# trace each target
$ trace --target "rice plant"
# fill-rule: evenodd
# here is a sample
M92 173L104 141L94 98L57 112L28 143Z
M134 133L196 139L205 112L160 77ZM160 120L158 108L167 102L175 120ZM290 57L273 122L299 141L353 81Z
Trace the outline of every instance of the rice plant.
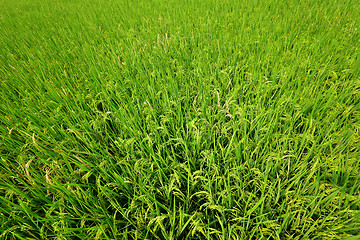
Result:
M76 1L28 0L0 1L0 239L310 239L360 239L360 3L352 0L308 0L304 1L256 0L246 1L220 0L108 0Z

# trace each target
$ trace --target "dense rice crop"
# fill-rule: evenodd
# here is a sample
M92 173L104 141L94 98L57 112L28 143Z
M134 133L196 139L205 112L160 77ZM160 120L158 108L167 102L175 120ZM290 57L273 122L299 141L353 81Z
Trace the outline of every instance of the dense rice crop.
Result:
M0 0L0 239L353 239L360 239L360 6L356 0L309 0L305 1L259 0L139 0L94 0L90 1L50 0Z

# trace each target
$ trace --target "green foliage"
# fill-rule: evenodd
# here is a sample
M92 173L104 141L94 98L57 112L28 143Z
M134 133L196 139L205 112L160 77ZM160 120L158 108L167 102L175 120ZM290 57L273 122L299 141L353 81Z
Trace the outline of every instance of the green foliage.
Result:
M0 2L0 239L317 239L359 239L360 230L360 3L350 0L300 1L170 0L74 1L19 0Z

